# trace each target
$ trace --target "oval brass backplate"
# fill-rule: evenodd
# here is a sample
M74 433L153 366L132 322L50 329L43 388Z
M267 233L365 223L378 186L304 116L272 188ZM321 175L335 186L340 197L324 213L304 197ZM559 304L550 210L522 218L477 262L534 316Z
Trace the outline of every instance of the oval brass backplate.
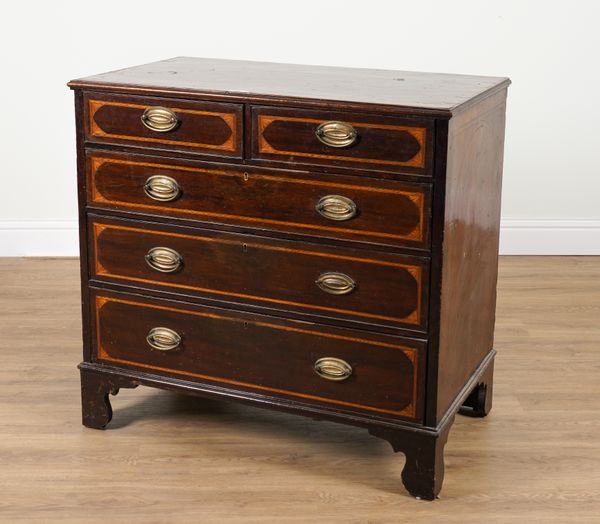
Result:
M177 271L182 267L183 261L183 257L176 251L167 247L154 247L149 250L145 257L146 262L151 268L164 273L172 273Z
M355 217L357 213L357 207L355 202L348 198L340 195L326 195L319 199L315 207L316 211L322 216L330 220L339 221L344 221L349 220Z
M358 135L353 126L347 123L338 121L328 121L320 124L315 131L316 137L324 144L331 147L341 148L350 146L357 140Z
M176 180L170 177L162 175L154 175L147 179L144 185L144 190L145 194L154 200L164 202L175 201L181 194L181 188Z
M332 357L325 357L317 360L314 365L314 371L322 378L333 381L342 381L348 379L352 374L353 370L350 364L344 360Z
M181 343L181 336L174 330L164 327L153 327L148 333L146 337L146 341L152 349L160 351L172 351L178 349Z
M157 106L146 108L141 117L141 120L144 126L153 131L164 133L175 129L179 122L175 113L171 110L164 107Z
M315 282L322 291L335 295L345 295L351 293L356 287L355 281L347 275L337 272L328 272L320 275L318 279Z

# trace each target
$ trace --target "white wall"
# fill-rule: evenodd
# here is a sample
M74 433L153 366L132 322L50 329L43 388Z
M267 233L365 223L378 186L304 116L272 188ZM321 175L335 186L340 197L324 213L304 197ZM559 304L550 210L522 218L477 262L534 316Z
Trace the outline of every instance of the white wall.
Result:
M413 1L409 2L330 0L296 2L247 0L242 2L122 1L4 2L0 35L1 75L0 255L59 255L76 253L75 145L72 94L64 85L69 79L179 55L505 76L511 76L506 145L502 245L502 253L577 254L600 254L600 136L598 3L593 0L575 2L507 0L488 2L479 0Z

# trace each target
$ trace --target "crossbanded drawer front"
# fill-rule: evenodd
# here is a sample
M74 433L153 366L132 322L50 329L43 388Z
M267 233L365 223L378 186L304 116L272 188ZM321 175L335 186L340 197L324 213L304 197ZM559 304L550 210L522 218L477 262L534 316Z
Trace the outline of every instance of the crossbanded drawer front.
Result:
M84 98L85 136L86 140L92 142L127 145L241 158L242 154L242 105L235 104L204 102L154 97L144 97L87 93Z
M425 119L409 119L392 116L370 115L340 112L312 111L254 106L251 111L252 133L252 159L347 167L380 171L405 172L426 175L431 175L433 128L433 123Z
M139 212L303 234L324 238L348 240L402 247L427 248L429 243L430 186L426 184L373 180L366 182L355 177L336 177L332 181L330 176L247 169L203 164L185 165L168 164L154 158L87 152L88 203L96 207Z
M326 318L423 330L426 324L426 300L428 276L428 259L387 253L372 253L368 251L316 246L300 242L275 240L245 235L159 225L116 219L92 218L89 227L91 235L91 275L93 279L161 289L166 291L254 305Z
M93 300L95 327L95 359L107 364L134 368L154 373L171 375L188 380L216 383L226 387L236 388L349 410L368 411L377 415L414 419L421 416L421 388L425 346L423 342L399 337L366 336L359 331L338 329L257 315L237 313L217 308L204 308L163 301L159 302L130 295L98 293Z

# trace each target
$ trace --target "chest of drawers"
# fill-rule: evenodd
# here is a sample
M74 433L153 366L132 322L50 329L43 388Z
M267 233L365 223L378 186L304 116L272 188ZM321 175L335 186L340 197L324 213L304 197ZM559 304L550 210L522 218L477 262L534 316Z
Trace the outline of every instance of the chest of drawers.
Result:
M112 417L109 394L142 385L240 401L259 406L364 427L407 456L401 480L412 495L432 500L440 491L443 475L443 448L457 411L483 417L491 409L495 296L507 79L184 58L177 58L72 81L76 109L84 356L81 365L83 424L102 429Z

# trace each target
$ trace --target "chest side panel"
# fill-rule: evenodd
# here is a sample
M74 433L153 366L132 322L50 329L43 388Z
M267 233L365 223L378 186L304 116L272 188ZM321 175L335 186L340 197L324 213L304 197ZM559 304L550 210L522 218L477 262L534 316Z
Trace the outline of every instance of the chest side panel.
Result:
M501 182L503 162L506 92L502 91L449 121L449 125L443 233L441 283L441 297L437 394L437 419L441 418L472 373L492 348L495 316L501 193Z

